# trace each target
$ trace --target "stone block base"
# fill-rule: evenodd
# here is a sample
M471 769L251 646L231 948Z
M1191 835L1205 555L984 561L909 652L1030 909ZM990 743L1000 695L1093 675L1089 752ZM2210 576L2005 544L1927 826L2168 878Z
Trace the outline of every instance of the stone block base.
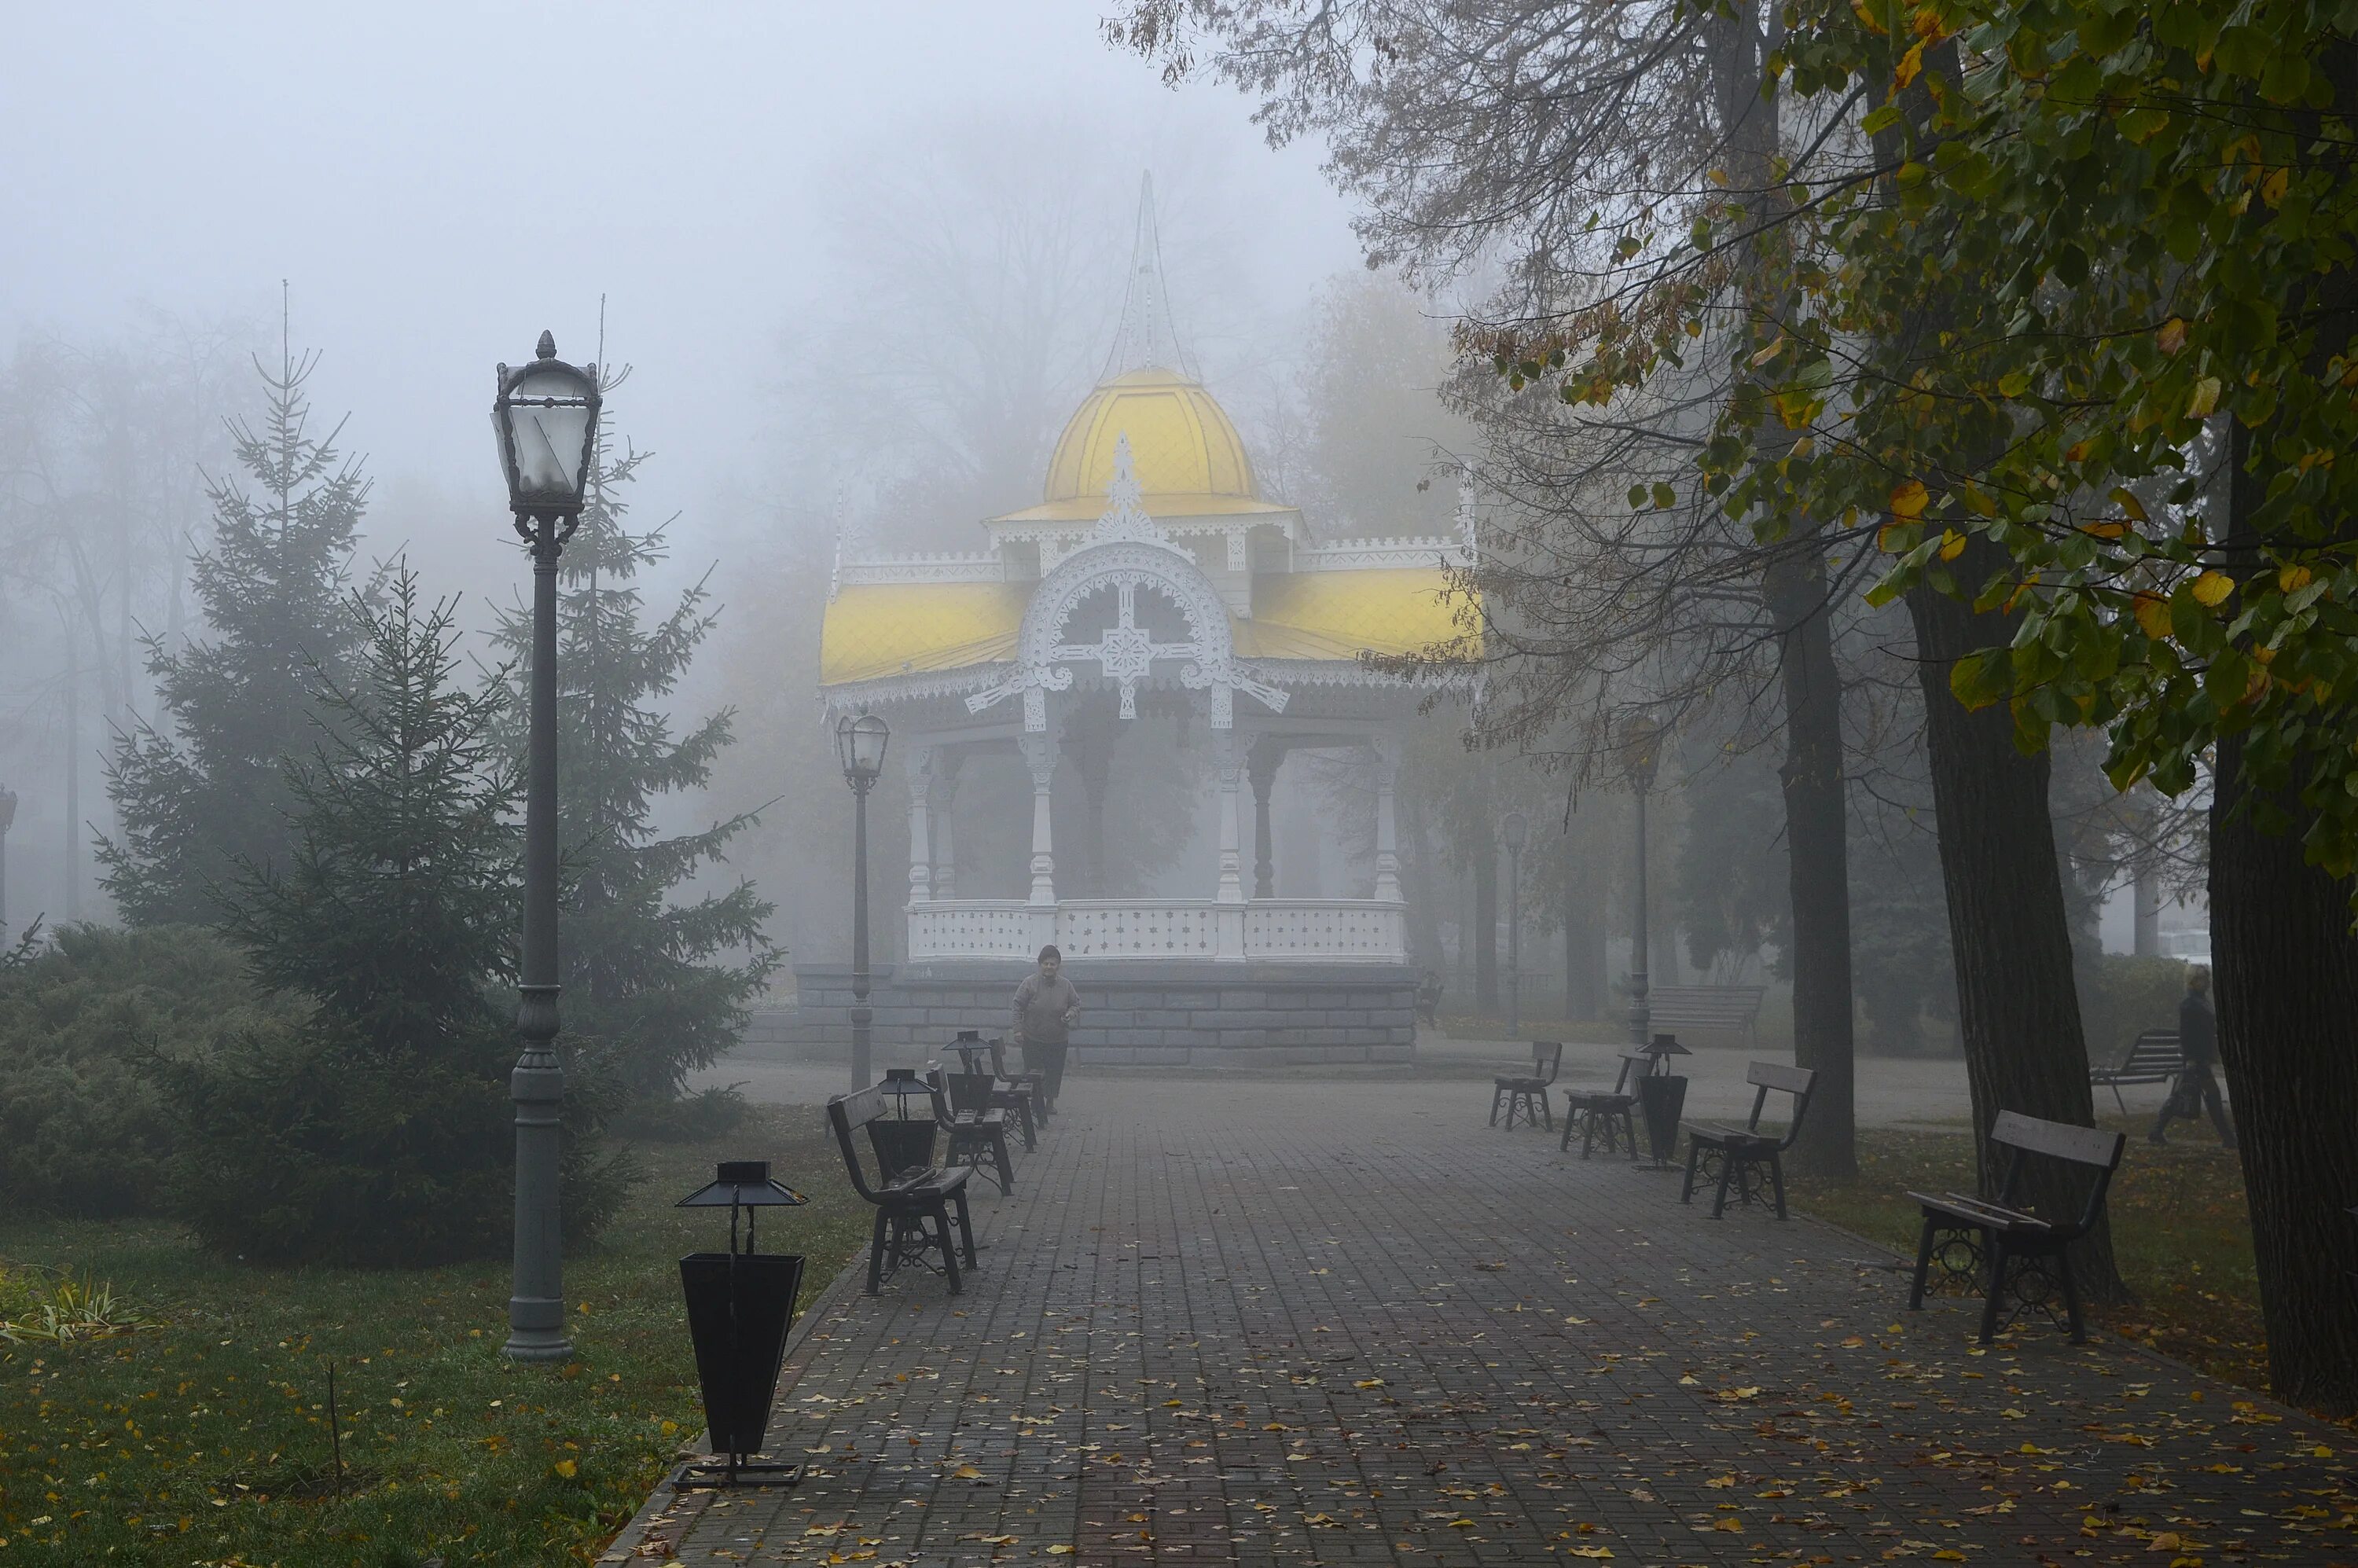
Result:
M1079 1065L1159 1067L1285 1066L1406 1063L1413 1060L1415 973L1405 966L1211 964L1200 961L1130 960L1067 963L1065 970L1085 1001L1071 1061ZM1031 966L965 962L878 968L871 973L871 1040L879 1054L938 1049L962 1028L1005 1035L1012 993ZM749 1049L796 1058L840 1058L848 1054L851 997L849 967L838 965L796 965L798 1005L795 1011L755 1013L744 1038Z

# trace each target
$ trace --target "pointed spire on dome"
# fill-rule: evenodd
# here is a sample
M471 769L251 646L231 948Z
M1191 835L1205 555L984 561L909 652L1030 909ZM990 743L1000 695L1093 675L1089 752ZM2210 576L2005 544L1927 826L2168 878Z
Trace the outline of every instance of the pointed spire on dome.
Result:
M1141 191L1122 315L1117 341L1101 382L1135 371L1155 369L1175 372L1193 377L1194 372L1178 343L1171 317L1161 257L1150 171L1142 176Z

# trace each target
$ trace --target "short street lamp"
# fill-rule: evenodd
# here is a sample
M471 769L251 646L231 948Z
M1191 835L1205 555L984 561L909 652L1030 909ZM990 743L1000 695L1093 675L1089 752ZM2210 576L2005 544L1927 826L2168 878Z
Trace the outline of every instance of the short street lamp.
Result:
M1636 828L1634 896L1635 910L1630 977L1631 1001L1628 1017L1631 1044L1641 1050L1650 1044L1650 1010L1649 1000L1649 906L1647 871L1646 799L1659 763L1660 722L1642 712L1632 712L1621 722L1618 738L1622 767L1633 792Z
M524 930L517 1026L523 1047L510 1082L516 1136L514 1260L510 1333L503 1354L519 1360L559 1361L573 1356L564 1327L559 1173L562 1072L554 1046L558 1029L557 748L556 719L557 570L561 548L577 528L591 467L600 402L596 366L576 367L556 359L553 336L543 331L534 362L515 369L500 364L492 417L515 530L530 548L534 565L534 617L530 661Z
M1509 914L1509 950L1508 975L1510 1034L1520 1033L1520 860L1528 841L1529 823L1522 812L1509 812L1504 819L1501 832L1509 856L1508 907Z
M840 764L856 800L853 879L852 1002L850 1016L853 1090L868 1087L871 1066L871 1025L873 1014L867 1002L870 992L866 799L882 773L890 736L889 727L881 716L866 713L844 716L838 723L836 735Z

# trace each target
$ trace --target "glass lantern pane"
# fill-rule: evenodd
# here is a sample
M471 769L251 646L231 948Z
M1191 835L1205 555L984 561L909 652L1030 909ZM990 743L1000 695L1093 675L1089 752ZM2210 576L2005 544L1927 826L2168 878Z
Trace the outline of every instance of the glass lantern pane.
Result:
M590 411L580 395L582 386L575 377L561 371L525 374L512 393L508 415L514 438L514 452L521 488L530 494L569 494L580 490Z

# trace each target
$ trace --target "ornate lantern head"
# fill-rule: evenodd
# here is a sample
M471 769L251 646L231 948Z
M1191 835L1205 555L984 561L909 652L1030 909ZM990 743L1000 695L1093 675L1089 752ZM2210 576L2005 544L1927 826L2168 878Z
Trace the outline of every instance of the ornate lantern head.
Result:
M855 790L863 793L881 775L889 741L890 728L881 716L867 712L857 716L848 715L839 719L836 732L839 761L846 778Z
M1529 826L1527 817L1521 812L1509 812L1502 822L1502 835L1507 849L1520 856L1528 842Z
M579 368L557 359L552 333L540 334L535 361L514 369L501 363L492 417L512 511L522 516L550 517L579 515L591 467L600 402L595 365Z

